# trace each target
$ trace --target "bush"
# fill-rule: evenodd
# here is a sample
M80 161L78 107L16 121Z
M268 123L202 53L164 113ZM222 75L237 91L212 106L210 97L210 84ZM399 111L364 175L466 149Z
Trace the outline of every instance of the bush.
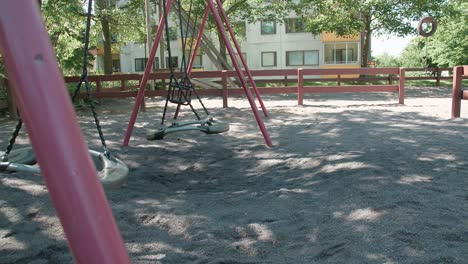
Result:
M396 57L385 53L385 54L377 56L375 59L377 67L399 67L401 66L401 62L399 57Z

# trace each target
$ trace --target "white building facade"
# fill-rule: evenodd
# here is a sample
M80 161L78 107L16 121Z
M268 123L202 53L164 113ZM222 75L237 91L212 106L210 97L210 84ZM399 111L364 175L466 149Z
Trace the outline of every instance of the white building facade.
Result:
M303 22L300 18L291 15L284 23L270 22L259 22L246 25L246 36L238 39L241 44L241 49L250 69L278 69L301 68L328 68L345 67L350 68L359 67L361 46L359 37L347 38L342 38L329 34L314 35L306 31ZM129 73L139 73L144 72L149 52L145 44L132 43L120 47L119 62L113 62L121 65L114 67L116 72ZM180 33L174 22L170 21L172 59L170 60L166 51L164 56L165 68L168 68L169 61L171 61L174 67L180 67L182 60L182 49L180 39ZM218 70L206 54L197 56L194 67L204 71ZM155 57L154 69L159 69L161 64L160 51L158 50ZM216 36L212 36L213 44L218 47Z

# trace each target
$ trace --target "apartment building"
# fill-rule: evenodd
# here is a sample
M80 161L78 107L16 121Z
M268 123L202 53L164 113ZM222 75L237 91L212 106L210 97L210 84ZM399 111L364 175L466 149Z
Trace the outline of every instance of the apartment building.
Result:
M317 35L306 32L304 23L301 18L292 15L282 23L263 21L246 25L246 38L240 38L242 53L246 60L250 69L278 69L301 68L358 68L360 64L361 43L359 35L344 37L339 37L332 33L324 33ZM114 68L115 72L132 73L144 72L149 51L144 43L133 43L119 47L118 54L114 54ZM180 34L174 21L170 21L171 43L172 58L168 59L166 51L164 60L165 68L171 63L175 67L180 67L182 57ZM201 70L218 70L206 54L199 53L195 62L194 68ZM159 70L161 63L161 54L158 50L153 67ZM218 46L217 41L213 41L214 46ZM102 60L98 58L98 68ZM218 40L214 34L211 39Z

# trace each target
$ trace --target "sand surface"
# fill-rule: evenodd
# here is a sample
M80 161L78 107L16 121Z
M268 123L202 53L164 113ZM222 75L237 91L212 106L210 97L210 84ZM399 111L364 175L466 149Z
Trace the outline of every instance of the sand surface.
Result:
M462 102L462 119L450 120L450 87L408 87L405 105L398 105L396 94L351 94L305 95L304 106L297 106L295 95L267 96L263 98L271 117L264 120L275 146L267 149L245 97L230 99L230 108L222 109L221 99L204 99L215 117L230 124L231 131L218 135L208 135L195 131L169 135L164 141L147 141L144 134L158 126L162 113L161 99L148 100L148 112L139 114L130 147L122 149L121 144L134 100L105 100L99 109L103 129L113 153L128 164L130 173L127 186L106 193L133 263L223 263L227 264L256 263L468 263L468 113L468 103ZM61 227L41 177L20 173L8 174L0 173L0 263L72 263L72 258ZM79 111L80 123L91 148L100 150L100 143L89 111ZM5 118L0 118L0 145L5 146L15 124ZM28 146L27 137L23 131L18 146ZM193 120L190 110L184 109L182 120Z

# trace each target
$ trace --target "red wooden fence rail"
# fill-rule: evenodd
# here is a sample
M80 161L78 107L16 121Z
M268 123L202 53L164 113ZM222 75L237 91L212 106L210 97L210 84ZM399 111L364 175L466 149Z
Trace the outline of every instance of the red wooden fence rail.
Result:
M399 103L404 103L404 80L436 80L436 84L439 85L440 80L452 79L450 76L441 76L441 72L451 70L450 68L405 68L403 72L396 68L357 68L355 69L303 69L302 79L298 82L298 69L274 70L251 70L252 74L255 78L257 83L278 83L280 87L273 87L259 88L262 94L286 94L295 93L303 97L303 93L325 93L348 92L399 92ZM91 96L98 99L107 98L127 98L136 96L141 76L140 74L117 74L113 75L89 75L89 82L95 85ZM242 95L242 90L236 87L229 87L227 78L236 76L235 71L204 71L202 72L193 72L191 77L201 79L209 79L220 84L224 89L199 89L198 94L203 95L219 96L223 98L223 108L228 106L228 96ZM386 81L389 85L342 85L346 82L361 81L367 82L378 81ZM159 80L164 83L171 75L167 72L156 72L150 75L150 80ZM305 83L316 82L328 82L330 81L337 82L337 86L304 86ZM166 96L166 92L162 90L147 90L145 96ZM405 76L409 72L430 72L436 74L425 76ZM64 77L66 83L75 83L79 81L80 76ZM12 107L13 102L0 102L0 108ZM365 77L353 78L345 78L344 75L365 75ZM109 82L116 82L115 86L109 87ZM78 96L82 99L86 96L84 92ZM301 84L300 90L297 84ZM302 102L298 99L298 105ZM403 73L404 79L400 78ZM393 85L394 80L398 83ZM135 84L130 84L131 80Z
M297 88L290 86L259 88L263 94L312 93L362 92L400 92L399 85L365 85L343 86L313 86L307 87L303 85L308 80L320 80L325 79L336 80L336 78L321 78L305 79L305 77L329 75L388 75L400 75L400 69L396 68L363 68L361 69L302 69L303 75L298 82L297 75L298 70L294 69L280 70L253 70L251 74L255 77L289 77L287 82L295 82L303 86L299 92ZM136 97L137 91L131 89L137 87L122 85L127 81L139 81L142 75L128 74L126 75L98 76L89 76L89 82L95 82L97 87L101 87L101 82L108 81L120 81L121 85L116 87L106 88L101 91L97 90L92 93L93 98L117 98ZM198 89L199 95L207 95L223 97L223 105L227 107L227 97L230 95L238 95L242 94L242 90L237 87L228 87L227 78L236 76L235 71L206 71L202 72L192 72L192 78L202 79L206 78L219 80L220 78L223 89ZM164 80L169 79L171 73L163 72L150 74L150 80ZM147 96L165 96L167 91L161 90L149 90L145 92ZM66 77L65 81L69 83L78 81L78 77ZM278 81L282 82L282 80L270 80L270 82ZM84 94L79 96L85 96Z

